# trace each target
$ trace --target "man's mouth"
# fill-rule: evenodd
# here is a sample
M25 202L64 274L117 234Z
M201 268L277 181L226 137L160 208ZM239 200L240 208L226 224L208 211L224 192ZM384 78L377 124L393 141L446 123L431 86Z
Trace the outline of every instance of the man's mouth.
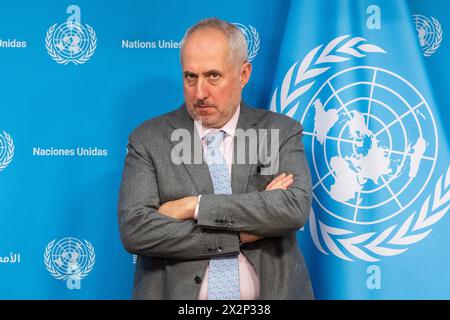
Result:
M199 112L204 113L213 111L215 108L214 106L204 105L200 106L197 106L195 107Z

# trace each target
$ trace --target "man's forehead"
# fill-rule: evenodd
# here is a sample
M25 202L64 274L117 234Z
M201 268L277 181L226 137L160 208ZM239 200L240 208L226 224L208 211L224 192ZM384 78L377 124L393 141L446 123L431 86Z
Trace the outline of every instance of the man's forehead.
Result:
M198 63L203 65L215 61L228 59L231 53L227 38L225 36L222 32L212 29L206 29L204 30L197 30L186 39L182 51L182 63L185 64Z
M214 72L223 73L230 69L232 67L231 64L226 61L208 60L209 61L204 60L200 60L194 61L187 60L187 61L182 63L182 69L183 73L205 74Z
M219 43L223 43L228 44L228 40L224 33L222 31L212 28L203 28L193 32L193 33L189 35L185 41L186 41L186 45L189 43L202 44Z

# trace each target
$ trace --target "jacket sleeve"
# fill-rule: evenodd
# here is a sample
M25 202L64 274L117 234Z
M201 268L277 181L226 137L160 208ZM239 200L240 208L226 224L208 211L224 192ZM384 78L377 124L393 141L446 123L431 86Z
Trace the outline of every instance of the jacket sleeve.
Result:
M280 145L279 154L279 173L294 174L294 183L286 190L263 190L272 177L267 177L261 191L250 192L242 194L220 195L202 195L199 206L198 221L199 226L216 230L237 231L243 231L266 237L282 236L299 229L305 224L311 208L311 178L302 143L302 128L299 122L295 122L284 140Z
M181 221L161 214L157 211L160 204L157 176L153 162L140 140L138 134L132 134L129 138L128 151L125 162L119 196L118 214L120 235L125 249L131 253L141 255L161 258L178 259L204 259L219 256L234 255L239 253L239 241L237 233L223 230L209 230L203 229L193 220Z

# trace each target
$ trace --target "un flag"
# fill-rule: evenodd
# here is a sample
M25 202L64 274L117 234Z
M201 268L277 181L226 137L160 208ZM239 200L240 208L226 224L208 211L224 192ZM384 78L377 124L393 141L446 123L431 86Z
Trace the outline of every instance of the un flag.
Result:
M448 111L446 100L442 100L441 87L435 83L448 83L448 73L434 73L436 66L445 66L442 49L446 18L439 7L443 3L435 2L422 9L415 1L378 1L376 5L368 1L299 1L292 2L284 34L271 101L271 110L285 114L301 122L304 128L303 138L313 180L313 203L308 225L300 232L299 243L305 253L316 296L320 299L429 299L450 298L450 255L446 230L450 225L447 214L450 204L450 181L448 137L444 124Z

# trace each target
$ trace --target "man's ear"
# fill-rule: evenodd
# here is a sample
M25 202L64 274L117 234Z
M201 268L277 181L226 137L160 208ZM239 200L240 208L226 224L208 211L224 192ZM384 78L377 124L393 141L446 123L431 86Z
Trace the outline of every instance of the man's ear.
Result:
M247 61L241 66L240 79L241 88L244 88L245 86L248 82L250 78L252 70L252 65Z

